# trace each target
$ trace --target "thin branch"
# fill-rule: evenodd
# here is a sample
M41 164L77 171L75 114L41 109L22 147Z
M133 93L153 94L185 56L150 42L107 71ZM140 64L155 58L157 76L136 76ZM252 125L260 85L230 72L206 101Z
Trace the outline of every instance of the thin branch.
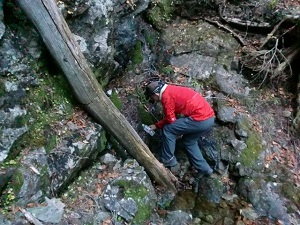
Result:
M31 223L35 225L43 225L43 223L42 223L29 212L27 210L20 208L20 210L24 215L27 220Z
M274 28L271 32L271 33L268 34L267 37L264 42L260 45L259 49L262 49L268 41L272 38L274 34L279 28L282 23L285 22L286 19L284 19L280 21Z
M246 44L243 38L232 30L218 22L219 21L213 21L209 19L207 19L205 18L204 20L210 23L214 24L223 29L227 31L232 34L236 39L237 37L237 39L241 45L245 46Z

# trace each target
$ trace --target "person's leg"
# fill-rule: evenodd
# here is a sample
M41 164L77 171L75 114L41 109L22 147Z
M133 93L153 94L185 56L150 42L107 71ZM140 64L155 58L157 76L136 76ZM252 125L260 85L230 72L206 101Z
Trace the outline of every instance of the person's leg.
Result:
M175 150L176 140L177 137L187 132L190 132L186 123L188 122L189 118L178 118L174 123L165 125L163 129L162 130L162 143L161 160L165 167L175 166L177 164L177 160L174 154Z
M199 148L198 144L198 140L202 134L209 131L213 125L214 121L214 117L204 121L194 121L191 119L185 123L187 127L190 132L183 135L182 140L185 146L191 162L192 164L198 172L199 174L206 175L210 175L213 171L213 169L212 169L204 158Z

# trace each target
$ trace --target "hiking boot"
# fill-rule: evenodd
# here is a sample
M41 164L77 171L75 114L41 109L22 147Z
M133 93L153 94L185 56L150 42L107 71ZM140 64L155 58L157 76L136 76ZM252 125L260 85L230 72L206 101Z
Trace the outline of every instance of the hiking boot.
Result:
M196 176L195 177L196 180L200 180L205 177L209 177L213 174L213 170L209 171L208 173L204 173L198 172Z
M178 176L180 172L180 165L178 162L175 166L171 166L167 167L172 173L173 175Z
M220 177L215 173L213 173L208 177L214 179L218 179Z

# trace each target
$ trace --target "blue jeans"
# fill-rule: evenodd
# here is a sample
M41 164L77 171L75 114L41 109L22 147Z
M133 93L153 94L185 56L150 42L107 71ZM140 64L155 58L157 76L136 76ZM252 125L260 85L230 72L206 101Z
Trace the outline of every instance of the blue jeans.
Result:
M212 169L203 157L197 142L201 135L209 131L212 127L214 123L214 117L208 119L203 121L195 121L189 117L186 117L177 119L174 123L165 125L162 130L162 146L161 159L163 164L167 167L174 166L178 163L174 153L175 152L176 138L182 134L182 141L185 147L191 162L195 168L200 174L207 175L212 173L213 171Z

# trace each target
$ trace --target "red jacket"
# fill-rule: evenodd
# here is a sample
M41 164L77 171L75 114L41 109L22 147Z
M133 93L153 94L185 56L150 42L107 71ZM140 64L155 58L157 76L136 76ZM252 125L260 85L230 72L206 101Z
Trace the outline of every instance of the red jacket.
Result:
M164 125L173 123L176 119L176 115L181 114L187 117L191 117L194 121L202 121L210 118L214 116L214 112L209 104L200 94L193 90L189 88L179 86L171 85L167 85L165 89L163 87L162 92L160 97L164 112L164 118L160 121L155 124L157 128L162 129Z

